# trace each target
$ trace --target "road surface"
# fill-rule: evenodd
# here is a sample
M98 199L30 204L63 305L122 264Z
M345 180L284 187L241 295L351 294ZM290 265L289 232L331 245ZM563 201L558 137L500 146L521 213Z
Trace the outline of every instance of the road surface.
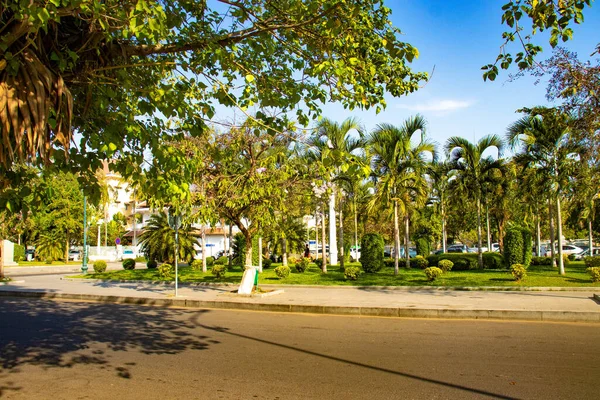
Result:
M205 310L171 309L137 306L0 298L0 399L382 399L511 398L544 399L597 399L600 395L600 330L597 324L577 324L371 318Z

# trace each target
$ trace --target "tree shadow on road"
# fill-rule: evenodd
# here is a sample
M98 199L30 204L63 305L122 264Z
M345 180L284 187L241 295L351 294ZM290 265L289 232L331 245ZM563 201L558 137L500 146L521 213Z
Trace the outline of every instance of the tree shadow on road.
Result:
M145 307L124 305L60 302L32 299L0 298L0 381L4 382L0 388L0 397L3 391L20 390L6 379L10 374L19 373L22 366L33 365L45 368L70 368L78 364L95 365L102 369L114 369L116 375L122 378L131 378L130 363L123 365L111 365L111 360L107 352L131 351L146 354L176 354L189 350L203 350L218 342L205 336L192 335L190 330L196 327L184 318L177 318L187 311L170 308ZM90 351L89 348L92 343L97 347L107 349ZM197 313L210 312L206 310L196 310Z

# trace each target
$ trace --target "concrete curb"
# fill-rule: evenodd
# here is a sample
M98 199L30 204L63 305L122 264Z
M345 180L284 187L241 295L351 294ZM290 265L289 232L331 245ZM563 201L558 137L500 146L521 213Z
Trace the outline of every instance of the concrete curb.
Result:
M42 292L28 291L0 291L0 297L14 297L92 301L103 303L147 305L153 306L241 310L321 314L410 318L473 319L527 321L600 323L600 312L548 311L504 310L465 310L443 309L421 309L397 307L367 307L278 304L252 303L229 301L208 301L179 298L150 298L119 296L104 296L98 295ZM598 295L593 296L597 299Z
M299 288L322 289L344 289L348 290L352 289L369 290L386 290L409 291L415 290L444 291L536 291L534 292L555 291L592 292L599 290L598 287L517 287L491 286L480 287L458 286L453 287L433 286L377 286L325 285L306 285L264 284L258 286L273 288ZM174 282L139 280L121 280L93 279L61 277L60 279L65 281L88 282L125 283L148 284L174 286ZM179 286L205 286L222 287L239 286L239 283L235 283L223 282L219 283L207 282L179 282Z

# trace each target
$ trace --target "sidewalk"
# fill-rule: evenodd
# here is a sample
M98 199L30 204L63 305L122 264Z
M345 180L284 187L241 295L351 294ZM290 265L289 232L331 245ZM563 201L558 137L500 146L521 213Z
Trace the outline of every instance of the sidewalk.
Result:
M70 280L61 275L44 275L18 276L12 268L8 276L14 275L13 281L5 285L0 285L0 298L9 296L54 298L119 303L200 308L241 309L245 310L350 315L424 318L459 318L583 322L600 323L600 296L600 288L552 291L520 291L458 290L432 288L332 287L308 287L261 285L264 290L283 289L283 293L261 298L240 296L233 293L238 286L201 286L180 284L177 298L174 294L174 285L131 282L123 283L88 280Z

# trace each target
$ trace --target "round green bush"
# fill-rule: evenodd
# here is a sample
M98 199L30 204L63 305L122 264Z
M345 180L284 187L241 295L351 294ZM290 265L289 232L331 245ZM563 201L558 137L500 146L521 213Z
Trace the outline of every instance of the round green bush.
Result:
M228 265L229 261L228 257L226 256L222 256L215 260L215 264L222 265Z
M212 267L214 265L215 261L214 257L210 256L208 257L206 257L206 263L207 267Z
M96 273L101 273L105 272L107 268L107 264L106 261L102 260L98 260L93 263L93 268Z
M275 271L276 275L281 279L287 278L288 277L290 273L290 268L287 266L282 266L276 267L274 271Z
M600 256L585 256L584 259L585 266L589 268L600 267Z
M296 271L300 273L304 273L308 267L310 262L310 259L308 258L303 258L299 260L295 263L295 265Z
M360 275L360 267L351 266L350 267L346 267L344 270L344 276L346 280L357 280Z
M164 279L167 279L171 277L174 271L174 267L170 264L166 263L165 264L161 264L158 268L159 276Z
M600 282L600 267L589 267L591 268L587 268L586 270L590 275L592 278L592 282L597 283L595 282Z
M452 261L445 259L438 261L438 266L443 272L444 273L451 271L452 268L454 264Z
M413 263L417 266L416 267L423 269L427 268L429 265L429 263L427 259L426 260L423 256L417 255L412 261L411 259L411 263Z
M200 259L195 259L191 264L190 266L195 270L201 270L203 265L202 260Z
M46 258L44 262L46 263L44 264L52 264L53 260L51 257L47 257L49 258Z
M513 264L511 267L511 273L517 282L519 282L523 280L526 276L526 268L524 265L520 264Z
M215 276L217 278L215 279L220 279L224 277L227 271L227 266L218 264L216 264L212 266L211 270L211 274Z
M441 269L437 267L429 267L424 269L424 272L427 277L429 281L433 281L437 279L443 273Z
M263 269L269 269L271 267L272 263L272 262L269 258L265 258L264 260L263 258Z
M123 260L122 265L125 270L131 270L135 269L136 264L135 259L128 258L128 259Z
M146 265L148 269L156 269L158 265L158 263L154 260L149 260Z
M496 252L485 252L482 254L484 269L500 269L504 268L504 257L500 253Z
M366 234L362 237L361 244L361 253L360 262L364 271L368 273L376 272L382 269L384 265L384 241L381 235L377 234Z

